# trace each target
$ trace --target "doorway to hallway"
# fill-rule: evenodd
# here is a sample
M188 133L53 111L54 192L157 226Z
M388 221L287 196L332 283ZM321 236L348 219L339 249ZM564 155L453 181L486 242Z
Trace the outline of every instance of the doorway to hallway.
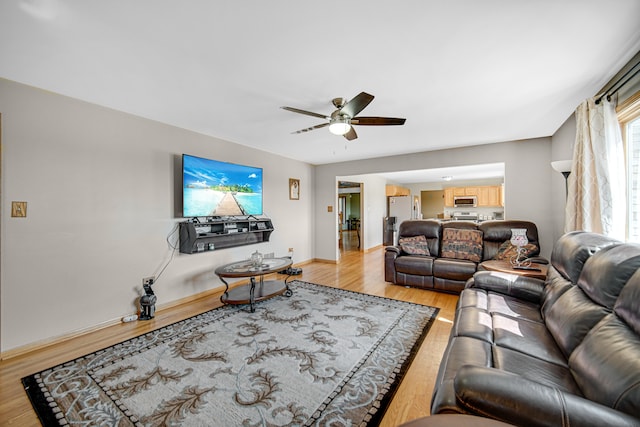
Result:
M341 252L348 251L358 251L363 250L361 230L363 225L362 209L363 203L363 184L358 182L338 181L338 213L337 217L338 237L338 247Z

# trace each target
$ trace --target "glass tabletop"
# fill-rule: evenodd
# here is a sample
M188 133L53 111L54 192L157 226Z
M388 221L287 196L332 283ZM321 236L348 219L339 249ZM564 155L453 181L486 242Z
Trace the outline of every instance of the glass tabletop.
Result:
M215 274L219 275L248 276L266 274L284 269L292 264L291 258L265 258L259 266L254 265L251 260L247 260L239 261L224 265L219 267L215 270Z

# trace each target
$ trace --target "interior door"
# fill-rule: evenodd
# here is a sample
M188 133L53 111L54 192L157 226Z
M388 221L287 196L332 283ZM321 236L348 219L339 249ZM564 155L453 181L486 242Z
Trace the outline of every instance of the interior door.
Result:
M340 230L344 230L345 228L346 203L346 196L342 195L339 198L338 208L339 228Z
M341 248L343 244L343 232L345 228L345 224L346 202L346 197L341 195L338 200L338 227L339 239L338 237L339 248Z

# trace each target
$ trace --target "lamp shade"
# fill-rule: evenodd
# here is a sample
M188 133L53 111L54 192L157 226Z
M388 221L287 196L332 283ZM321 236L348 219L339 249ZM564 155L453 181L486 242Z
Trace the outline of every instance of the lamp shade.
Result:
M524 246L528 244L527 231L527 229L511 229L512 233L512 236L510 240L511 244L515 246L520 247Z
M558 160L560 161L555 161L551 162L551 165L554 170L561 173L568 172L572 171L571 170L572 164L572 160Z

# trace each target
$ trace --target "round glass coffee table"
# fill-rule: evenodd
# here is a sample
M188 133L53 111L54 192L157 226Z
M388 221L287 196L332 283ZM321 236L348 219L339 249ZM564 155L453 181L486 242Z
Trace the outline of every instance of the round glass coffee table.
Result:
M251 260L246 260L235 262L218 267L215 271L215 273L225 285L225 293L219 298L223 304L249 304L251 312L255 312L255 303L279 295L291 296L292 292L288 285L288 281L291 276L289 273L284 280L264 280L265 275L281 271L288 271L288 267L292 265L292 260L289 258L265 258L259 266L255 266ZM229 289L229 285L224 278L249 278L250 283Z

